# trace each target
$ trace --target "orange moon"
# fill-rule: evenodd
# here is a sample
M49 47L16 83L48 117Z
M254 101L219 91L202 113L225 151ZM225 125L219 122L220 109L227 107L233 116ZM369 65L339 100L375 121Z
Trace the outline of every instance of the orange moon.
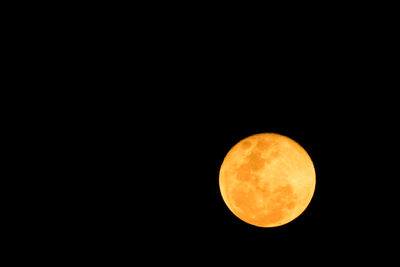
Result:
M224 159L220 169L219 178L219 184L222 197L228 208L240 219L249 224L260 227L274 227L286 224L298 217L308 206L314 194L316 182L316 176L313 163L307 152L296 142L288 137L273 133L263 133L253 135L242 140L231 148Z

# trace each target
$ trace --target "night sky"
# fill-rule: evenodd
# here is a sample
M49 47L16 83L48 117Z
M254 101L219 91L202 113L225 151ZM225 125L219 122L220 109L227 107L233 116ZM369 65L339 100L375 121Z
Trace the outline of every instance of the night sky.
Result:
M116 20L117 26L111 28L111 18L99 26L91 19L86 29L78 22L68 34L57 28L37 32L34 26L31 38L20 43L32 43L31 53L24 48L17 55L30 64L14 63L25 68L26 74L15 73L15 96L5 113L11 124L14 150L7 158L12 161L17 192L10 200L20 207L12 209L23 217L17 224L24 239L29 239L28 247L37 247L38 242L56 251L61 244L60 254L72 251L97 259L108 254L113 259L134 260L142 255L148 262L202 264L228 266L227 261L248 266L292 263L343 264L369 258L384 260L391 257L398 238L398 193L395 186L398 179L398 71L393 34L371 24L361 30L362 21L356 20L351 29L345 24L338 28L336 14L323 25L318 22L325 16L321 13L316 20L305 20L302 25L282 19L264 21L264 15L256 17L245 28L243 20L231 25L229 19L212 22L203 14L190 26L186 19L156 20L146 15L144 20L131 14ZM245 137L262 132L271 132L288 136L300 144L312 158L316 172L316 190L308 208L294 221L276 228L260 228L244 223L233 215L222 200L218 185L219 169L228 150ZM54 40L46 47L41 42L45 37ZM218 12L239 17L223 8ZM48 32L58 32L58 39ZM44 19L44 25L53 24Z

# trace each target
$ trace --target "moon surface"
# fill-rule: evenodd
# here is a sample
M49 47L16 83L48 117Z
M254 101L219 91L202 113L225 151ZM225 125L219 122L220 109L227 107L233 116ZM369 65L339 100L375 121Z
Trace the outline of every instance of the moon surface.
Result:
M242 140L231 148L224 159L220 169L219 178L219 185L223 200L232 213L245 222L258 227L274 227L286 224L298 217L308 206L314 194L316 182L316 176L313 163L307 152L296 142L288 137L273 133L262 133L253 135Z

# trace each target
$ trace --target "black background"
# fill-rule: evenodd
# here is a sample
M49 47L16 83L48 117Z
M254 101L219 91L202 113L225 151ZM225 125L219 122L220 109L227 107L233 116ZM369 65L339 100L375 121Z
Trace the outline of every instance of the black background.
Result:
M15 211L23 216L17 224L28 247L65 255L79 255L100 260L104 258L128 260L132 257L144 256L147 261L163 260L192 264L197 262L258 264L314 262L323 257L322 265L369 257L384 259L393 254L390 238L396 237L396 185L397 112L395 58L393 35L387 27L376 28L374 22L362 27L357 19L350 26L333 17L324 21L322 13L313 19L296 20L272 19L265 21L262 15L247 21L224 19L209 21L207 17L187 25L187 19L138 19L130 20L131 16L118 16L115 27L106 19L76 25L47 23L37 26L28 24L23 27L31 35L23 35L24 41L18 43L19 55L9 69L20 68L23 73L14 79L13 88L41 88L28 91L16 90L15 102L7 112L20 118L13 121L14 157L20 159L13 175L24 198L15 197L11 200L22 208ZM231 147L246 136L263 132L276 132L294 139L306 149L315 164L317 182L315 194L307 210L297 219L284 226L268 229L254 227L239 220L225 206L218 188L218 173L224 157ZM26 42L31 44L28 51L23 47Z

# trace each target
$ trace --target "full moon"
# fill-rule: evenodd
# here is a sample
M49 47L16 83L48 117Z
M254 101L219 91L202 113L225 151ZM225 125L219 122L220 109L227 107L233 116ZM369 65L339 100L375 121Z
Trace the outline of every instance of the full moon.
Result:
M274 227L286 224L298 217L308 206L314 194L316 182L316 176L313 163L307 152L296 142L288 137L273 133L262 133L253 135L242 140L231 148L225 157L221 166L219 176L219 185L223 200L232 213L245 222L258 227Z

